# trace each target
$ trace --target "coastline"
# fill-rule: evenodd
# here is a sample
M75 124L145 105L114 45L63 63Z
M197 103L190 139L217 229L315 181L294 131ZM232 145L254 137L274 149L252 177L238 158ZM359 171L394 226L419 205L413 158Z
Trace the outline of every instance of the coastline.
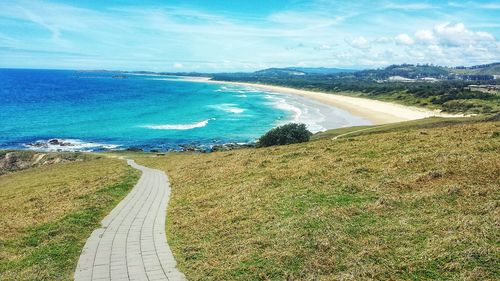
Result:
M449 114L440 112L439 110L433 110L398 104L390 102L381 101L364 98L322 92L318 92L263 84L240 82L218 81L203 77L179 76L180 80L194 82L224 84L241 86L257 88L275 93L282 93L298 95L310 99L345 110L353 115L361 117L370 121L375 125L393 123L420 119L428 117L466 117L466 115Z

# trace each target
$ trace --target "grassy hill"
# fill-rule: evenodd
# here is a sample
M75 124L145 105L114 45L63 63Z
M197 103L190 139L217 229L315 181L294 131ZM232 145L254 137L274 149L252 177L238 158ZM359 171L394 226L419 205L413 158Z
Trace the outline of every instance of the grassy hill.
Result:
M17 153L19 159L23 159L23 171L10 172L0 176L0 280L72 280L74 270L82 248L90 234L98 226L101 219L123 198L138 179L138 173L121 160L105 158L88 154L83 157L77 156L81 161L64 162L53 162L54 159L68 159L76 155L71 153L51 153L43 154L45 159L51 159L47 163L42 159L35 164L36 168L28 168L24 163L29 163L37 153L26 151ZM46 163L38 167L41 162Z
M493 118L489 121L432 119L361 131L333 140L330 138L350 131L328 132L314 141L295 145L204 154L174 153L158 157L136 156L138 163L168 171L173 189L168 215L167 236L180 267L190 280L416 280L498 280L500 256L498 237L500 186L500 121Z
M357 70L349 69L334 68L316 67L288 67L286 68L270 68L261 70L254 72L255 75L266 76L278 76L301 75L320 74L324 75L342 73L350 73L357 72Z
M469 67L460 67L449 69L453 73L461 74L490 75L500 75L500 63L499 62L495 63L488 64Z

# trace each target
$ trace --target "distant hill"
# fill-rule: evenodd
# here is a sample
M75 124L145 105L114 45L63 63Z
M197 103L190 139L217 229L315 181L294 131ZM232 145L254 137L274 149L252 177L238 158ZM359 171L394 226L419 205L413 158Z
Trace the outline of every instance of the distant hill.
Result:
M468 67L459 67L451 68L452 73L462 74L466 74L487 75L500 75L500 62L497 62L493 63Z
M422 65L402 64L400 65L392 65L385 68L379 69L375 69L365 70L354 73L354 76L358 78L386 79L390 77L396 76L413 79L424 78L422 77L442 78L447 77L451 72L445 67L430 65Z
M315 67L297 67L275 68L270 68L244 74L242 73L237 74L241 76L270 77L286 77L309 76L320 76L325 75L340 78L358 78L365 79L386 80L392 77L399 77L411 79L432 78L440 79L479 80L489 80L494 78L493 75L500 75L500 63L492 63L488 64L466 67L448 67L426 64L409 64L391 65L384 68L360 70L335 68Z
M321 67L297 67L269 68L252 72L214 73L182 72L162 72L134 71L131 73L144 74L176 75L183 76L224 77L224 78L273 77L290 78L303 76L319 78L323 76L328 76L333 79L340 78L350 78L376 80L386 80L392 77L398 77L412 79L432 78L446 80L491 80L500 75L500 61L494 63L465 67L466 66L452 67L439 66L430 64L407 64L391 65L383 68L359 70L352 69Z
M494 75L500 75L500 63L492 63L488 64L466 67L446 67L426 64L424 65L403 64L399 65L392 65L385 68L364 70L353 73L350 77L360 78L364 78L380 80L385 80L391 77L399 77L412 79L431 78L442 79L447 80L451 79L466 80L490 80L494 79Z
M320 74L324 75L342 73L353 73L359 70L347 69L336 68L314 67L287 67L285 68L270 68L254 72L255 75L268 75L272 76L295 75L301 75Z

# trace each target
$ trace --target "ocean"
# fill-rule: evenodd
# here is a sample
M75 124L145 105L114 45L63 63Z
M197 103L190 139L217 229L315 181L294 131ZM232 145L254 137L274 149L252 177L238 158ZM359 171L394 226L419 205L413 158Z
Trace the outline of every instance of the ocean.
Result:
M230 143L252 143L272 127L291 122L305 123L311 131L316 132L331 128L357 125L370 124L368 120L350 114L346 111L294 95L269 92L250 87L210 83L192 82L176 77L145 75L137 75L99 71L0 69L0 149L28 149L50 151L98 151L118 149L137 148L147 151L162 151L183 150L187 146L209 151L212 146Z

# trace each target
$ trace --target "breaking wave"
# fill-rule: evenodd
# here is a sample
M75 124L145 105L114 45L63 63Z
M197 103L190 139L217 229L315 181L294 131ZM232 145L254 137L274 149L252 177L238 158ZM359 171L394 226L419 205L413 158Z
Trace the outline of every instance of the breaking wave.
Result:
M49 139L47 140L39 140L32 143L24 144L24 148L25 147L31 150L44 151L48 152L55 151L95 151L110 150L117 149L120 145L106 144L91 142L87 142L77 139Z
M278 125L282 125L291 122L302 123L306 124L307 128L313 133L325 130L325 128L320 124L325 120L325 116L323 116L319 110L307 104L294 101L290 99L283 95L278 95L269 93L264 97L271 102L271 105L278 109L291 113L290 119L278 121Z
M212 119L207 119L196 123L186 124L174 124L154 125L149 125L143 126L143 127L156 130L189 130L191 129L204 127L208 124L210 120L215 120L215 118L210 118Z
M240 108L235 104L228 103L226 104L210 105L209 107L214 109L219 110L230 113L239 114L244 112L246 110L241 108Z

